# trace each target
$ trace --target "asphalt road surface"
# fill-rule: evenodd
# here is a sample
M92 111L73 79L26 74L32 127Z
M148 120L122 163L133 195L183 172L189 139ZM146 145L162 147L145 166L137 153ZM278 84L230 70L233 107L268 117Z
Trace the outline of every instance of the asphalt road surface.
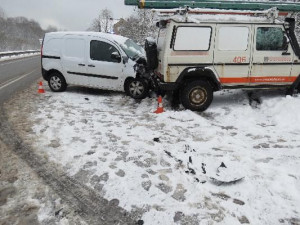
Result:
M11 153L16 155L21 160L29 166L41 180L46 185L52 189L62 200L66 204L73 210L74 214L84 220L86 224L93 225L111 225L118 224L127 225L144 224L137 220L141 217L140 212L128 212L118 206L118 200L114 199L108 200L99 195L97 191L81 183L76 179L67 175L61 168L52 162L47 161L47 159L35 153L31 146L24 142L16 130L21 128L14 124L23 123L23 118L15 118L13 124L9 119L6 110L2 107L2 103L18 92L27 88L41 77L40 55L32 57L0 62L0 153L0 157L6 153ZM23 220L22 224L27 225L32 225L37 223L25 222ZM12 210L13 214L11 218L18 217ZM74 221L70 220L70 224L75 224ZM26 105L26 102L22 102L23 106ZM9 222L3 224L15 224ZM1 191L0 193L0 204L1 202ZM2 223L0 215L0 225ZM18 192L14 188L14 192Z
M41 68L40 55L24 58L6 61L0 62L0 105L7 100L17 92L22 90L30 86L36 80L41 77Z

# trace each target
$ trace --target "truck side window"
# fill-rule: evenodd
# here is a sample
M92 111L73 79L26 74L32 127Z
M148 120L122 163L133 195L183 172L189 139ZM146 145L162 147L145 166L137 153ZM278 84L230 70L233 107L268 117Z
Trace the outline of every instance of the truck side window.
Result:
M114 62L118 62L117 60L112 58L112 53L116 52L119 53L119 51L113 46L112 45L105 42L93 40L93 41L90 42L90 58L93 60L99 61Z
M248 47L249 28L247 27L226 26L220 27L219 34L218 39L219 37L218 45L218 49L222 51L246 51Z
M211 27L184 27L179 26L177 29L175 41L173 49L176 51L205 51L209 50L210 46L211 33L212 29Z
M257 28L256 41L256 50L261 51L279 51L284 50L284 35L282 29L278 27L259 27Z

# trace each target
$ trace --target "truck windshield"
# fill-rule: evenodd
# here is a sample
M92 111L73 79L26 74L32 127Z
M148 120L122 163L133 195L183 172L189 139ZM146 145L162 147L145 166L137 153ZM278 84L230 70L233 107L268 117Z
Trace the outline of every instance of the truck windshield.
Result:
M128 57L132 59L136 59L138 57L144 56L145 54L145 52L143 48L137 44L132 40L131 39L127 39L124 43L121 44L121 47L128 56Z

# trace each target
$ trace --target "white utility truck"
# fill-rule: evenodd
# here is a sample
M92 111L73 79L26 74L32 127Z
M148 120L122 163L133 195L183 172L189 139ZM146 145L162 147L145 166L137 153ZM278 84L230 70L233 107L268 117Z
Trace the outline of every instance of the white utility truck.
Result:
M223 89L236 88L250 89L259 88L287 88L288 94L293 94L296 90L300 91L300 51L296 36L294 32L295 26L295 19L291 18L291 14L300 11L300 4L295 2L287 2L271 1L267 2L234 0L230 1L206 0L125 0L125 5L135 5L141 8L150 8L157 12L160 19L158 23L159 33L156 42L147 41L145 46L147 58L147 64L146 69L153 88L160 92L170 91L175 97L179 99L184 107L196 111L203 111L207 109L213 100L213 92Z
M284 21L277 20L278 11L274 9L253 12L249 11L216 10L200 9L188 9L158 10L162 19L158 24L160 29L156 43L146 41L146 51L149 73L153 86L161 92L168 91L173 92L174 96L179 98L185 108L197 111L203 111L207 109L213 100L213 92L223 89L242 88L286 88L290 94L300 88L300 49L294 32L295 20L287 17Z

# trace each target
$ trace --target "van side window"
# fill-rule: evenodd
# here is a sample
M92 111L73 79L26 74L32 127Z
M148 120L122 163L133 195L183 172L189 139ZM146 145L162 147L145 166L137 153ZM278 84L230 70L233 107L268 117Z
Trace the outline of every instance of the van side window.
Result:
M283 50L284 42L284 35L282 29L278 27L259 27L257 28L256 41L256 50L263 51L278 51Z
M224 51L246 51L248 47L249 28L247 27L243 27L223 26L225 27L220 27L219 31L218 40L219 38L218 49Z
M113 46L112 45L105 42L93 40L93 41L90 42L90 58L93 60L99 61L114 62L119 62L115 59L111 59L113 58L111 57L113 52L117 52L119 55L119 51Z
M81 39L69 38L70 39L66 39L65 44L65 49L64 53L66 57L68 57L82 59L84 58L85 46L85 40Z
M209 50L210 46L211 33L212 29L211 27L186 27L180 26L177 28L175 41L173 49L176 51L205 51Z

